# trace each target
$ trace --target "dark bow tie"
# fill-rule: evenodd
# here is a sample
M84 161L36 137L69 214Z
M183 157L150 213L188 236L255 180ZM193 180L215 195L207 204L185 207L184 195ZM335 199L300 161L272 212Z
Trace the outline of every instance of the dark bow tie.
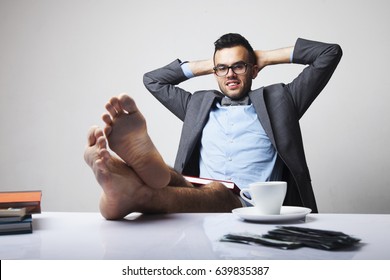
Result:
M242 99L237 100L233 100L227 97L223 97L221 100L221 105L224 106L234 106L245 105L249 105L250 103L250 101L249 96L247 96Z

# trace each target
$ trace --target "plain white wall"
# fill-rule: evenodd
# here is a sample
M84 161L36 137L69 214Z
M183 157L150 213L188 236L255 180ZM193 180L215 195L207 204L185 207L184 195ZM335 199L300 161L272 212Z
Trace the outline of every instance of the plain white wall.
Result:
M388 67L390 60L389 4L387 0L377 1L300 0L292 1L172 0L114 1L60 0L54 1L0 0L0 190L18 190L39 189L43 191L43 211L97 211L100 189L83 158L87 130L92 124L103 125L100 119L106 101L113 95L126 92L133 96L147 119L150 134L168 164L173 164L182 124L148 93L141 82L143 73L166 64L177 58L185 60L204 59L212 56L213 42L221 35L228 32L240 32L258 49L270 49L292 45L298 37L338 43L343 47L344 56L332 79L301 121L307 157L320 212L390 213L389 176L390 151L388 147L390 114L388 109L390 81ZM265 68L254 82L255 87L277 82L290 82L303 67L295 65L284 65ZM189 90L216 88L213 76L192 79L181 85Z

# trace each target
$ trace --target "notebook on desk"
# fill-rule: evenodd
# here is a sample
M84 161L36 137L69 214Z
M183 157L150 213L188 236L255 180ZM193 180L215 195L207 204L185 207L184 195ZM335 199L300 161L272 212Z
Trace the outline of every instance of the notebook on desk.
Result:
M224 180L220 180L207 178L188 176L184 176L185 179L196 186L199 186L211 183L212 182L218 182L223 184L224 185L234 193L239 195L240 191L239 187L234 183L235 182Z

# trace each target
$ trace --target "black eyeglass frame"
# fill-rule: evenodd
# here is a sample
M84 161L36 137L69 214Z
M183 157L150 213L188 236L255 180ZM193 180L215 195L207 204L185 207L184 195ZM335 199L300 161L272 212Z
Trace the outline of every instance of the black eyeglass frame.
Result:
M219 77L223 77L227 75L230 69L237 75L241 75L246 73L248 69L248 66L253 66L253 64L249 63L241 62L237 62L230 66L224 65L218 65L214 67L213 68L215 75L217 75ZM241 66L243 65L245 68L244 72L240 73L236 73L236 72L234 69L234 67ZM222 70L217 68L223 66L227 68L223 70L227 71L226 72L225 74L221 75L220 76L217 72L219 69L219 71Z

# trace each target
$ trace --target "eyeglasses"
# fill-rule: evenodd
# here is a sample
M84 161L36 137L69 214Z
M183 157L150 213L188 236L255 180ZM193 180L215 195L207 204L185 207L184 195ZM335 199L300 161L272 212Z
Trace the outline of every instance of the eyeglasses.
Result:
M233 72L238 75L246 73L248 66L252 66L252 64L242 62L238 62L230 66L224 65L223 64L215 66L213 69L216 75L220 77L226 76L228 73L230 68Z

